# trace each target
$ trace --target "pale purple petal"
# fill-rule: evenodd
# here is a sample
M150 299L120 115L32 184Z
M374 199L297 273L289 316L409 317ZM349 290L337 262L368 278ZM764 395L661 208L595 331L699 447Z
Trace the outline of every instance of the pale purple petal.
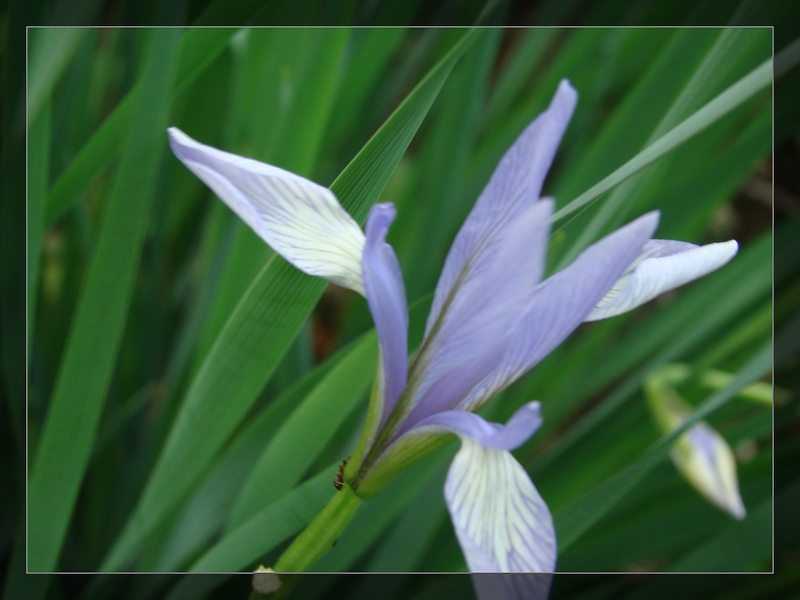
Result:
M517 218L521 212L538 200L544 180L552 162L561 139L577 103L577 93L567 80L562 80L548 109L529 125L505 154L454 241L449 252L436 289L431 311L427 322L426 335L432 328L467 262L478 252L486 237Z
M399 432L399 435L426 417L455 407L472 388L498 364L542 274L548 239L552 202L542 201L521 212L517 218L489 236L480 251L465 264L460 281L453 288L453 297L448 300L445 310L425 340L411 368L409 383L412 393L410 406L412 410Z
M568 267L538 285L524 317L519 323L499 366L474 388L456 408L465 410L476 410L497 393L530 369L562 342L586 317L637 256L658 225L658 212L652 212L619 229L588 248Z
M408 434L453 433L471 438L485 447L501 450L512 450L520 446L532 436L541 425L540 404L537 400L526 404L516 411L506 425L491 423L474 413L461 410L452 410L432 415L416 425Z
M553 573L472 573L471 578L475 591L478 600L547 600L553 577Z
M683 242L667 240L651 240L643 249L642 254L629 267L623 275L587 317L585 321L594 321L622 314L640 306L659 295L703 276L719 268L731 260L738 250L737 241L731 241L700 246Z
M391 246L385 242L385 237L396 214L395 207L390 203L374 205L368 217L366 228L366 237L361 264L363 279L367 300L378 334L381 353L383 396L383 416L388 415L405 387L407 372L407 357L408 315L402 275L397 258Z
M261 162L225 152L197 142L173 126L168 131L171 147L176 156L243 220L260 237L278 253L295 266L308 274L321 277L364 294L360 266L364 235L357 224L345 211L331 191L304 178L284 170Z
M429 417L405 435L410 436L437 433L450 433L458 435L462 444L451 465L445 486L445 499L467 564L471 572L551 572L555 569L556 551L555 531L549 510L525 471L508 451L525 442L541 425L539 402L531 402L520 408L506 425L489 423L476 414L463 411L450 411Z
M454 427L432 423L419 429L420 433L430 432L434 428L455 433L460 437L462 444L451 465L445 485L445 500L469 570L473 572L551 572L555 569L556 551L555 531L549 510L524 469L507 450L497 449L495 444L506 433L514 439L521 430L539 427L538 408L528 405L516 424L509 423L505 428L495 425L488 428L475 425L475 419L482 419L472 413L469 421L446 419ZM494 447L484 446L479 440L489 441Z

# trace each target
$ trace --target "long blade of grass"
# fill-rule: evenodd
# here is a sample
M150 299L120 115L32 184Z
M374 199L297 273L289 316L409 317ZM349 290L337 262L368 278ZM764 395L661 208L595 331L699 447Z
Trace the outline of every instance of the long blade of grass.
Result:
M87 30L82 28L44 28L30 30L30 74L28 86L27 122L29 126L37 118L45 103L51 95L60 78L78 47L83 36Z
M348 354L354 346L348 346L321 364L299 381L287 388L256 416L249 420L234 437L193 492L152 565L145 565L148 570L161 571L174 571L183 568L187 560L197 555L198 550L223 528L230 515L230 509L251 473L253 466L263 452L264 442L273 437L293 411ZM260 508L268 506L271 502L264 502Z
M743 52L758 31L746 29L735 28L723 30L668 110L661 119L645 145L647 147L663 136L689 114L709 93L737 62L738 55L733 50ZM641 194L644 187L661 176L667 166L665 161L660 161L657 165L643 173L639 173L615 188L611 194L603 203L598 212L580 234L563 258L557 270L561 269L575 259L579 253L600 235L610 221L619 224L621 215L627 212L623 208L630 198Z
M191 571L200 572L208 570L221 571L241 571L264 554L308 524L325 505L335 491L332 485L332 474L337 469L336 464L332 464L318 474L260 512L226 536L196 561L191 567Z
M342 423L363 398L372 376L377 349L377 339L374 333L368 335L355 346L298 406L286 423L270 441L255 466L250 477L232 509L229 528L237 527L254 514L261 506L267 505L281 497L297 484Z
M173 429L134 513L100 570L114 570L122 565L180 500L249 409L309 314L325 287L325 282L301 273L279 257L273 257L258 276L231 316L190 387ZM466 33L416 87L330 187L347 211L361 223L385 185L454 65L476 36L475 30Z
M604 193L625 180L701 131L743 103L772 82L772 60L769 59L738 81L646 148L615 171L583 193L555 213L552 218L554 222L562 219L587 205Z
M50 192L45 209L45 227L49 226L69 211L78 198L80 193L93 179L110 165L117 155L117 151L130 129L141 90L137 84L127 95L81 149L65 170L56 180ZM171 99L178 95L217 56L224 50L236 30L228 28L189 29L181 38L178 63Z
M154 31L141 79L141 93L131 111L138 126L129 133L112 195L107 206L100 236L86 279L40 443L37 449L29 490L29 569L33 571L54 571L83 476L102 410L130 301L147 224L161 151L164 147L163 130L166 125L170 88L175 72L178 31L164 29Z
M28 201L27 205L28 239L28 338L30 341L34 327L39 281L39 266L43 228L43 212L49 184L51 109L48 102L37 118L30 122L28 144L29 153L28 168ZM30 357L30 344L27 352Z

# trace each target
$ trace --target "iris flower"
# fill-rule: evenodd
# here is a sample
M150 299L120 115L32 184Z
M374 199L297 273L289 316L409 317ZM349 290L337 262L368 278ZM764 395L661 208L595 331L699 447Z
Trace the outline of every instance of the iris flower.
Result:
M527 127L504 156L453 242L437 285L422 344L410 362L408 355L408 315L403 280L396 255L385 239L395 215L395 207L387 202L373 206L363 232L328 189L284 170L200 144L175 128L168 130L173 152L270 246L300 270L354 290L366 297L379 337L380 356L366 433L344 473L344 483L363 499L373 496L384 484L447 435L458 435L461 445L448 472L444 493L455 531L471 572L552 572L556 564L556 537L550 512L526 472L510 452L528 440L542 423L539 402L525 403L504 426L488 422L474 412L535 365L584 321L606 318L631 310L660 294L720 267L738 251L736 241L700 247L680 242L651 239L660 215L651 211L590 246L569 267L542 281L554 201L540 198L541 187L577 101L577 93L566 80L561 82L548 109Z

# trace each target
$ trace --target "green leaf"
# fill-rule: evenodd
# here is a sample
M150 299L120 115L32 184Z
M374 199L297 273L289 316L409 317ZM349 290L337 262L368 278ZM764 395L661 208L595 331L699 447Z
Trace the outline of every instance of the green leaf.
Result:
M43 210L49 184L50 162L50 150L51 108L48 102L30 125L28 139L28 237L28 335L30 340L34 328L39 286L39 273L43 227Z
M141 92L131 110L137 126L129 131L113 192L106 209L101 231L87 275L40 443L35 456L29 490L29 570L34 571L52 571L56 569L59 554L86 467L103 407L129 306L152 201L159 161L164 144L163 131L166 124L170 88L175 71L178 34L173 29L154 30L141 79Z
M70 164L55 182L50 192L45 210L45 227L51 225L70 210L88 184L112 163L123 140L137 117L135 111L142 93L138 84L120 103L73 159ZM181 38L177 69L170 100L179 94L227 45L236 30L228 28L189 29Z
M770 59L731 86L646 148L618 169L596 184L554 214L552 220L557 221L582 208L609 190L704 129L714 122L734 109L772 82L772 60Z
M299 405L277 434L273 436L252 471L251 475L233 507L228 528L234 528L240 525L264 505L268 505L282 496L296 485L345 420L362 401L371 380L377 355L377 337L373 331L355 345Z
M348 346L321 364L299 381L288 387L257 415L248 420L237 433L195 489L158 553L154 563L144 565L147 570L160 571L175 571L185 568L187 559L195 556L223 529L230 516L230 509L245 483L251 475L253 467L263 452L265 440L271 439L281 428L293 411L348 354L353 348ZM259 509L272 502L263 502Z
M319 298L326 285L324 281L307 276L276 255L266 265L235 309L190 387L178 417L132 517L100 570L115 570L124 563L183 497L249 409ZM364 222L369 208L377 199L455 63L476 36L476 31L469 31L416 87L330 187L345 208L359 222Z
M739 61L739 55L755 40L759 39L760 30L740 29L724 29L718 36L714 44L694 71L678 96L660 120L645 146L651 145L690 114L700 102L704 101ZM622 224L623 217L630 212L631 199L647 197L647 187L659 184L662 177L670 166L670 161L662 160L645 172L637 174L615 188L563 257L557 271L572 262L582 250L599 237L600 233ZM761 44L763 50L767 50L767 44ZM768 42L765 35L762 40Z
M264 509L240 526L226 535L191 566L190 571L196 572L209 571L238 571L245 570L267 552L308 524L325 505L336 492L332 484L332 474L336 472L337 465L333 464L280 499ZM181 597L176 589L170 597Z
M56 85L78 47L82 38L87 30L83 28L43 28L30 30L30 54L27 113L28 126L30 126L51 96Z

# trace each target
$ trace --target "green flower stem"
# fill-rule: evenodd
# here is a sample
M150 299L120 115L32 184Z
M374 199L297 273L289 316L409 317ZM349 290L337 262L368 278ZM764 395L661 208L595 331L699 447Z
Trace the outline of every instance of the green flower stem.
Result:
M280 557L274 568L275 572L303 572L308 570L330 549L352 518L362 501L353 491L350 486L344 485L341 491L335 494L329 503L294 541Z

